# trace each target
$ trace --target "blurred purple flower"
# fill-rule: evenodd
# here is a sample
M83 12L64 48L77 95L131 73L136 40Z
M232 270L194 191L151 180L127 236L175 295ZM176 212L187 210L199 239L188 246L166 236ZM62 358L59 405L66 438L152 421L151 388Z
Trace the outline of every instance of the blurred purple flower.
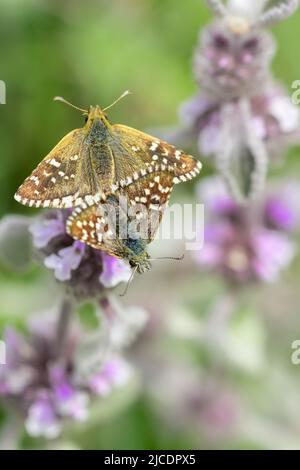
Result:
M38 437L42 436L48 439L52 439L55 438L59 435L61 430L60 425L54 410L50 397L45 394L41 396L29 407L26 422L26 427L28 434L34 437Z
M89 385L92 391L98 395L105 396L109 394L115 386L119 386L125 383L128 379L130 373L130 369L125 367L125 363L118 358L114 358L109 362L104 365L100 373L93 376L90 381Z
M252 96L259 90L265 89L270 79L270 64L275 52L275 45L272 36L266 31L247 28L240 35L233 31L232 24L222 19L214 22L206 27L200 36L199 44L196 49L194 57L194 75L202 90L204 95L213 99L217 102L237 99L243 96Z
M280 194L276 196L270 197L268 201L266 201L265 214L266 219L269 223L269 224L275 228L284 230L285 231L291 231L295 229L296 223L296 214L288 204L280 198Z
M300 224L300 186L298 181L290 179L287 184L282 184L279 191L274 188L270 193L264 208L264 216L269 227L286 232L293 232Z
M250 99L250 107L251 113L250 124L255 137L265 142L267 148L271 154L275 156L284 151L291 145L295 144L300 141L300 116L299 109L293 104L288 96L280 86L270 84L268 90L261 93L261 87L256 88L256 92L261 94L254 95ZM225 117L222 112L222 104L216 100L206 97L203 92L183 105L180 112L183 123L190 129L192 129L197 140L200 153L205 156L217 156L222 145L222 130L225 124L224 119ZM237 104L234 111L239 114L239 108Z
M37 217L33 223L29 226L29 230L32 234L34 247L42 254L44 261L44 265L48 268L53 270L57 280L63 282L72 287L74 292L78 297L93 296L98 294L102 289L114 287L121 282L127 282L130 276L131 271L128 265L123 261L115 258L99 250L96 250L79 241L74 241L66 232L65 223L70 211L52 211Z
M82 375L79 360L80 349L85 341L85 337L78 327L71 324L67 328L63 329L62 317L71 314L70 306L64 303L61 308L59 319L54 314L40 317L29 324L29 330L27 335L20 335L12 329L7 329L5 336L7 364L0 368L0 395L4 403L11 404L25 416L25 425L28 433L33 437L42 436L50 439L58 437L67 418L76 421L83 421L88 418L89 406L92 400L97 396L108 395L115 388L126 384L131 375L131 367L115 353L99 357L93 367L86 367Z
M295 11L297 1L292 0L293 5L284 5L272 10L267 8L266 2L240 1L231 0L224 5L221 1L207 1L217 18L201 32L200 40L194 55L194 75L201 91L182 106L180 112L183 125L173 137L174 142L189 140L197 144L200 153L205 156L212 156L218 170L237 201L244 202L255 198L263 192L269 160L281 155L291 146L300 143L300 112L286 92L273 78L271 63L276 50L275 42L271 34L265 28L272 23L284 20Z
M279 279L281 270L289 266L295 254L295 245L288 237L281 233L265 229L265 231L263 228L252 235L252 241L251 239L253 253L251 261L254 275L261 280L267 282L273 282Z
M35 247L40 249L46 247L51 240L57 236L61 235L65 230L65 220L63 211L57 211L56 217L46 218L46 217L42 220L38 219L33 222L30 227L30 231L33 237Z
M199 199L204 203L206 210L205 242L204 247L197 257L198 262L203 266L218 270L229 280L236 282L248 282L256 279L267 282L273 282L278 279L282 270L289 266L295 254L295 244L291 237L291 232L297 228L297 216L299 205L294 204L285 197L286 192L284 187L280 188L275 188L256 205L240 206L229 197L222 182L215 177L203 182L199 187Z
M103 263L102 272L100 276L100 281L104 287L109 288L113 287L120 282L124 282L128 281L128 278L130 274L130 271L124 263L124 261L111 256L103 252L102 255L102 261Z
M72 245L62 249L58 251L58 254L53 254L45 258L44 263L46 267L50 269L54 269L56 279L63 282L71 279L72 271L76 270L79 266L82 260L83 254L85 249L85 245L79 241L75 241Z

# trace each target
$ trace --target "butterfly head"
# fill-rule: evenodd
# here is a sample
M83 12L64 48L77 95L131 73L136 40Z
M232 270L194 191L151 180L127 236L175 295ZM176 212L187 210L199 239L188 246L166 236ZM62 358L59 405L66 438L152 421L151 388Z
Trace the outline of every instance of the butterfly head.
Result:
M144 250L141 254L135 254L134 256L133 252L124 254L124 256L128 259L131 269L132 267L132 272L125 289L121 296L125 296L132 281L136 273L142 274L151 269L151 265L148 253Z
M76 106L71 103L58 95L53 99L56 101L60 101L82 112L86 119L86 123L85 127L88 131L94 127L98 128L98 131L102 127L103 129L109 127L110 124L106 113L105 112L130 93L127 89L117 100L116 100L110 105L103 109L101 109L99 105L94 106L90 106L88 110L83 109Z
M150 270L151 268L151 264L148 253L144 252L143 254L129 258L129 263L132 268L137 270L138 273L142 274Z
M108 120L107 114L97 105L95 106L90 106L88 111L84 114L86 121L85 127L89 130L90 129L95 126L100 127L100 129L103 125L106 129L110 124Z

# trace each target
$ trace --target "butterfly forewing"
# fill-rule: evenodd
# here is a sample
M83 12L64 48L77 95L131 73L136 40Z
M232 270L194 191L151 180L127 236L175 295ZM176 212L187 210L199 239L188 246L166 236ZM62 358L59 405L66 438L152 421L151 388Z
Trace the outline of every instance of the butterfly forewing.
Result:
M81 129L76 129L65 136L43 160L19 188L15 196L15 199L25 205L40 207L74 207L82 202L82 197L86 194L90 194L88 185L81 178L82 148L84 135ZM80 197L79 194L79 186L80 188Z
M200 162L169 144L137 130L121 125L111 125L99 107L92 107L89 113L87 124L81 129L76 129L63 138L57 145L42 161L20 187L15 196L16 200L27 206L65 208L79 206L83 201L90 205L123 188L128 187L147 176L158 173L171 176L173 185L191 179L197 175L201 168Z
M173 177L173 183L175 184L193 179L201 171L202 164L193 157L184 153L184 151L176 149L175 147L159 139L129 127L122 125L113 125L114 133L113 138L110 144L113 152L117 157L115 160L117 181L119 181L118 187L122 187L130 185L132 180L138 180L146 175L156 172L170 173ZM126 173L127 167L140 168L132 173L132 178ZM126 166L121 164L126 159Z

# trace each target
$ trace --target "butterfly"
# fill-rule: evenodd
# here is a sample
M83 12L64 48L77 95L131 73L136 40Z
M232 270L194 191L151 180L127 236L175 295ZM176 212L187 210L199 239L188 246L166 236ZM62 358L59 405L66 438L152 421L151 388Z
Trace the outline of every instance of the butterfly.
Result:
M87 122L82 128L76 129L67 134L41 162L15 193L15 199L24 205L32 207L70 208L78 206L84 202L90 204L103 200L106 196L130 185L142 178L154 172L163 172L172 175L174 184L191 179L199 173L201 168L201 163L189 155L169 144L135 129L123 125L110 123L105 111L129 93L125 92L122 96L111 105L102 110L99 106L92 106L87 110L80 109L60 97L55 98L83 112Z
M162 174L158 171L139 180L135 185L128 186L126 192L121 190L97 204L88 205L84 203L81 207L75 208L73 212L67 221L67 232L75 239L118 258L127 260L132 268L142 274L151 268L150 257L146 250L147 246L154 238L167 205L174 185L173 176L169 174ZM137 233L134 226L130 233L125 230L125 238L120 238L120 229L126 228L132 220L141 224L147 221L146 230ZM129 209L136 208L135 212L130 216L120 202L120 196L124 196L128 204ZM106 210L109 206L113 210Z

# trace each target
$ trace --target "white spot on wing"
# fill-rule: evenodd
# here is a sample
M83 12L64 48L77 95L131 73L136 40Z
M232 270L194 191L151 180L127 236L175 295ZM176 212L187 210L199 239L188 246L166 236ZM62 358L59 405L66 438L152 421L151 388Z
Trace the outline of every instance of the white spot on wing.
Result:
M61 164L61 163L56 160L54 159L56 158L54 158L50 160L49 163L51 165L57 168L59 168Z
M84 199L85 199L85 200L89 207L90 206L94 204L94 198L90 195L86 195Z
M156 149L157 149L159 144L157 142L153 142L150 148L151 151L156 151Z

